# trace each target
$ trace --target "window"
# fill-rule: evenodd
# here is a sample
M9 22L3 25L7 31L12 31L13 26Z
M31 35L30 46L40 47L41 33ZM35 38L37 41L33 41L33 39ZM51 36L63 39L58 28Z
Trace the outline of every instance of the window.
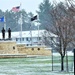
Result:
M31 41L31 39L32 38L28 37L27 36L26 41Z
M39 37L39 40L41 40L41 37Z
M22 38L22 41L24 41L24 38Z
M26 41L28 41L28 38L26 38Z
M16 38L16 41L18 41L18 38Z

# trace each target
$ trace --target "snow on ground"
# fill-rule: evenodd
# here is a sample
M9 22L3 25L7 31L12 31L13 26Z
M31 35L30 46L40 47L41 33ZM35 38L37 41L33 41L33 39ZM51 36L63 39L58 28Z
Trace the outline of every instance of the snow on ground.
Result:
M66 55L73 56L73 52L72 51L68 51L67 53L68 54ZM57 53L53 53L54 56L60 56L60 54L56 52Z
M64 72L66 71L62 72L60 71L60 67L59 56L56 56L58 57L54 58L55 62L53 64L54 68L53 66L53 72L52 69L51 56L38 56L34 58L28 58L30 57L26 58L16 58L4 59L0 59L0 75L74 75L73 71L73 64L72 66L73 62L74 61L70 61L69 65L69 69L70 71L68 72ZM72 69L71 71L70 69L72 68ZM55 54L57 55L59 54Z

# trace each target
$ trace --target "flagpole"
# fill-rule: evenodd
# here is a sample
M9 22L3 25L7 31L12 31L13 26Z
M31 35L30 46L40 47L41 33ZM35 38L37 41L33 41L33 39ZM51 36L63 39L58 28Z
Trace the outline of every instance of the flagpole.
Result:
M20 28L21 26L20 33L20 43L22 43L22 22L23 24L22 19L22 12L20 15ZM21 8L21 2L20 4L20 10Z
M5 15L4 18L4 28L6 31L6 24Z
M39 44L39 24L38 26L38 46Z
M31 47L33 45L32 42L32 20L31 23L30 29L31 39Z
M22 43L22 14L21 12L20 17L18 21L18 24L20 24L20 29L21 27L20 32L20 43ZM21 10L21 4L20 2L20 6L14 7L13 6L12 11L17 12L19 12L19 7Z
M35 15L35 16L31 18L31 31L30 29L31 35L31 45L33 45L32 36L32 27L33 21L37 19L37 15Z
M22 43L22 14L21 12L20 23L21 28L20 35L20 39L21 37L20 43Z

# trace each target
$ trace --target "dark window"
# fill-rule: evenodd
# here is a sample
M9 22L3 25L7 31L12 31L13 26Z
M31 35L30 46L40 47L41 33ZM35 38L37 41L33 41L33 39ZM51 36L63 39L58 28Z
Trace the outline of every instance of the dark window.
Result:
M24 41L24 38L22 38L22 41Z
M16 41L18 41L18 38L16 38Z
M28 37L27 36L26 41L30 41L32 39Z
M39 40L41 40L41 37L39 37Z
M26 38L26 41L28 41L28 38Z

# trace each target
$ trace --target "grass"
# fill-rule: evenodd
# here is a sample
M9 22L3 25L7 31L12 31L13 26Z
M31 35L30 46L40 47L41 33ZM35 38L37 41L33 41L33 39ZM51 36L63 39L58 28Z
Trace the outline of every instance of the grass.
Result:
M40 57L32 58L16 58L4 59L0 59L0 75L65 75L63 74L68 75L73 75L72 71L71 73L69 72L61 72L60 69L61 68L60 64L61 60L59 56L53 56L53 68L54 71L52 71L52 58L51 60L52 57L50 56L38 56ZM70 56L68 57L69 61L68 59L69 63L69 67L70 69L68 70L72 69L73 60L73 56ZM67 58L64 58L65 68L66 70L66 62L65 59Z

